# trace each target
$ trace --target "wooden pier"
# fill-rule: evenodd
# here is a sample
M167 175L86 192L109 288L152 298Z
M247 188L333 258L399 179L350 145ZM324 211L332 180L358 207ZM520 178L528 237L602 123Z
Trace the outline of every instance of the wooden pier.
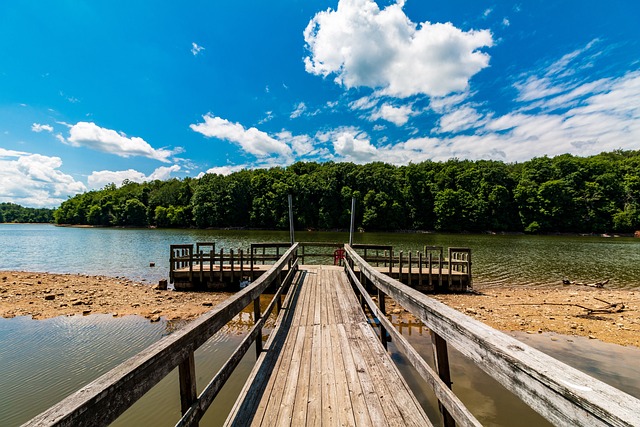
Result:
M264 274L274 264L289 247L290 243L263 243L251 244L249 250L220 248L218 251L214 242L201 242L194 244L183 244L170 246L169 273L169 282L174 284L175 290L236 290ZM424 246L424 251L408 252L394 252L393 246L357 244L352 247L359 252L365 260L381 272L406 284L422 292L432 293L445 292L465 292L472 289L471 256L471 248L448 248L446 258L442 246ZM338 243L300 242L300 265L305 265L307 260L312 264L330 263L341 265L345 255L344 244Z
M291 307L271 336L226 424L232 426L258 426L291 425L295 426L334 425L383 426L392 425L427 426L431 423L370 326L341 266L302 266L297 284L293 289L285 309Z
M343 268L328 266L301 266L299 262L299 244L295 243L264 273L249 285L183 328L167 336L28 422L27 426L99 426L109 424L177 367L179 374L182 415L175 426L196 426L246 353L255 344L256 364L227 420L227 425L348 425L352 426L407 425L481 426L479 422L455 394L455 386L451 384L447 351L452 345L474 364L555 425L622 426L640 426L640 400L595 379L511 337L444 305L382 273L368 263L354 246L344 245ZM221 369L202 387L197 387L194 352L245 308L253 306L255 323ZM392 298L430 329L434 364L428 363L391 324L385 309L385 298ZM386 351L388 337L434 393L440 403L441 420L429 420ZM276 324L264 346L262 338L265 320L277 312ZM260 297L270 287L276 288L268 307L261 311ZM375 302L368 289L373 288L377 294Z

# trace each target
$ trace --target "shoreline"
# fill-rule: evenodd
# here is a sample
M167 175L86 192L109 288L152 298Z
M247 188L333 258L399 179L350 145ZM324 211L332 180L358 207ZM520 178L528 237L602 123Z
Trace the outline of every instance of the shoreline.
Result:
M429 296L496 329L506 332L517 331L533 334L552 332L570 336L581 336L619 345L640 347L640 289L593 288L574 285L561 286L540 288L480 286L471 294L438 294ZM0 271L0 317L7 318L29 315L35 320L67 315L110 314L114 316L138 315L157 322L162 316L168 320L193 320L227 298L232 293L222 292L179 292L168 290L159 290L154 286L135 282L123 277L116 277L36 272ZM387 313L402 323L416 323L414 317L390 300L387 304ZM596 312L589 314L587 309L607 308L607 303L618 304L612 312Z

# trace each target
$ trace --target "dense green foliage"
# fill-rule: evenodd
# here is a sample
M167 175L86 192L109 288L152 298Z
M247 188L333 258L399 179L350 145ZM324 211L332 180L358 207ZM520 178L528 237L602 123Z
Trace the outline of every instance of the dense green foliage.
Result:
M288 228L287 194L294 195L295 227L301 229L344 229L349 227L350 203L352 195L358 199L356 223L365 230L431 229L457 232L466 231L587 232L631 232L640 228L640 151L618 151L585 158L569 155L536 158L521 164L507 164L496 161L469 161L425 162L399 167L377 162L363 165L347 163L296 163L288 167L240 171L227 176L208 174L198 179L155 181L141 184L126 182L119 188L110 184L103 189L82 194L65 201L55 213L56 223L76 224L176 227L225 227Z
M53 222L53 210L44 208L31 208L23 207L19 205L11 203L0 203L0 223L49 223Z

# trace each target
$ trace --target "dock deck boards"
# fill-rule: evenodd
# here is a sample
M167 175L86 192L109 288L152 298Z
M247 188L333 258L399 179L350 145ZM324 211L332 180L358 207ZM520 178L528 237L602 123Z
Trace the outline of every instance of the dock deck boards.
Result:
M281 426L286 425L332 426L337 425L360 426L432 425L367 321L342 269L334 266L302 266L292 289L291 299L276 329L271 335L227 421L227 425Z

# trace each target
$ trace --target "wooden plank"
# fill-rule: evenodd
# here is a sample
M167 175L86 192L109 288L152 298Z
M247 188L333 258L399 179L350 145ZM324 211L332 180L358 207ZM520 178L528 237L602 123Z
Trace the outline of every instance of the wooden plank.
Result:
M364 392L359 380L357 370L347 334L345 328L345 324L337 324L337 329L345 371L350 403L351 403L354 420L357 426L370 426L374 425L370 416L370 410L365 399Z
M336 384L337 380L334 368L332 349L332 340L330 328L328 322L321 325L322 341L321 339L322 353L321 365L322 375L321 403L322 415L321 426L333 426L337 424L338 417L336 412L337 404L337 395ZM323 306L327 306L325 298Z
M306 425L312 427L321 425L322 403L321 399L322 385L322 328L320 324L315 324L311 326L313 332L312 334L311 367L309 387Z
M287 342L292 342L287 346L291 348L291 356L286 351L281 357L287 358L288 364L282 364L279 368L287 372L286 381L282 390L274 388L280 397L280 401L269 402L271 408L267 417L264 417L262 425L268 426L277 425L291 425L294 405L299 384L299 375L302 363L301 357L302 357L306 331L304 326L295 326L295 330L289 332L295 336L295 341L290 338ZM277 395L272 393L272 399ZM279 402L279 411L277 410Z
M374 380L371 375L371 367L364 357L362 351L358 345L358 337L354 336L353 329L358 327L355 325L345 325L345 330L349 342L349 346L359 381L361 386L366 407L371 421L371 425L376 426L390 426L377 391L374 385Z
M344 362L342 346L345 342L340 339L337 322L329 325L329 331L332 338L332 346L331 353L333 357L334 375L334 380L336 387L336 403L335 412L337 415L337 423L341 426L355 426L356 424L354 413L354 409L348 384L349 383L347 371Z
M301 362L298 378L298 382L295 391L295 398L291 426L305 426L307 419L307 414L308 400L310 385L310 378L312 354L313 327L300 326L305 329L305 335L302 353Z
M389 405L397 408L399 414L402 418L401 425L412 426L419 426L430 425L430 422L415 397L402 377L396 366L392 362L374 334L371 327L365 324L359 324L363 339L367 342L370 353L375 359L377 367L380 371L380 375L386 378L384 385L386 386Z

